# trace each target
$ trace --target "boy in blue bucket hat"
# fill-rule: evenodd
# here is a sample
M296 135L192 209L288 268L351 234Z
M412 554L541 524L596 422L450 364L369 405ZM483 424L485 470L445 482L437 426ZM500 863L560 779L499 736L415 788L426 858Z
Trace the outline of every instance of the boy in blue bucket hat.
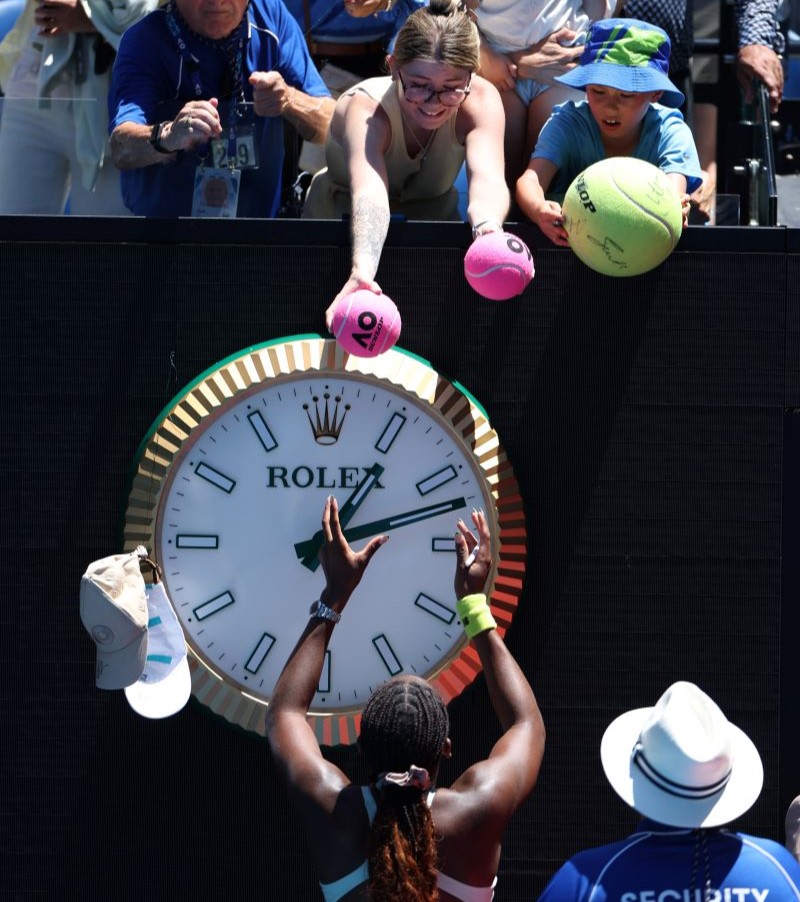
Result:
M589 29L585 48L577 66L555 80L586 91L586 100L557 105L541 132L526 171L517 182L516 199L522 211L557 245L568 246L560 201L574 178L591 164L611 156L631 156L649 162L665 171L681 198L686 226L689 209L689 195L702 185L702 173L691 132L678 109L685 97L668 78L670 40L665 31L644 21L616 18L597 21Z

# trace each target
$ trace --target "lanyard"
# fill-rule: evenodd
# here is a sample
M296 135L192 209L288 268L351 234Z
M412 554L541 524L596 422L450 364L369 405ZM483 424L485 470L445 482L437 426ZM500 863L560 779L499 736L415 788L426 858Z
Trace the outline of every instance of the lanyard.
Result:
M229 37L221 41L214 41L201 35L194 35L199 41L225 53L228 69L232 79L232 87L228 123L228 159L234 161L236 152L236 120L241 114L239 107L245 103L243 68L243 57L245 52L249 29L246 9L237 27ZM195 97L201 98L203 94L200 69L190 51L183 30L184 22L177 8L174 0L170 0L165 9L166 19L168 28L189 75Z

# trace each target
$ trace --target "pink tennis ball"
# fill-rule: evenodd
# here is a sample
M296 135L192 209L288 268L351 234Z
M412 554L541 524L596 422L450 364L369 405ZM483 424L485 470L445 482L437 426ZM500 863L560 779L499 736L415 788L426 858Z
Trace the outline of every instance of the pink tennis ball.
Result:
M349 353L361 357L373 357L391 348L399 338L401 327L401 318L395 303L384 294L378 294L366 289L359 289L340 299L334 310L332 322L332 332L338 344Z
M505 232L492 232L480 236L473 241L464 258L464 270L466 279L473 289L484 297L494 300L505 300L521 294L533 278L534 268L532 254L524 242L515 235Z

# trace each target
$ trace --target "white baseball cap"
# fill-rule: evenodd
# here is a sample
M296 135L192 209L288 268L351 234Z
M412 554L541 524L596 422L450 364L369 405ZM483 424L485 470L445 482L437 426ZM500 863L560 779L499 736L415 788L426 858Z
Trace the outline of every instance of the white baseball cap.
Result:
M134 552L112 555L91 563L82 577L80 592L80 615L85 628L97 646L96 669L96 684L98 688L109 690L121 689L136 682L144 671L148 639L147 630L148 614L144 580L140 568L140 560L148 555L146 549L140 545Z
M639 813L668 826L692 828L720 826L734 820L750 808L759 796L763 782L763 766L756 747L743 731L731 723L712 699L691 682L676 682L663 694L654 707L635 709L616 718L606 730L601 743L601 761L608 780L619 796Z
M176 713L184 707L191 693L191 678L187 658L184 634L166 593L163 582L146 586L147 600L149 610L147 655L144 670L138 680L125 688L125 695L131 707L142 716L153 719L165 718Z

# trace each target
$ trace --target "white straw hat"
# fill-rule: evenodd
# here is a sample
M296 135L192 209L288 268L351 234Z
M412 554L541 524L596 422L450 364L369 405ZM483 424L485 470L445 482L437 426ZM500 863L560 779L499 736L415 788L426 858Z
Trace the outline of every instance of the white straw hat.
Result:
M748 810L759 796L763 782L763 766L756 747L743 731L729 722L714 701L693 683L676 681L653 707L632 710L616 718L606 730L601 743L601 760L607 779L620 797L642 815L666 825L691 828L718 826L730 822Z

